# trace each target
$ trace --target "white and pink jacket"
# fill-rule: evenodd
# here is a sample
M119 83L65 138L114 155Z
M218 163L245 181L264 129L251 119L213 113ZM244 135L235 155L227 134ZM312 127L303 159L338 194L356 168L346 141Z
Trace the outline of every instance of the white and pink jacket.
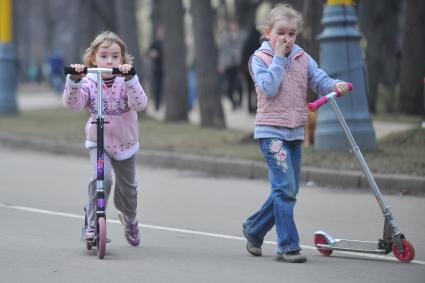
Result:
M122 77L116 77L113 84L109 89L104 83L102 87L103 103L103 110L104 118L106 123L104 129L104 145L106 153L112 158L116 160L124 160L129 158L135 154L139 148L139 129L137 113L146 109L148 102L148 98L141 85L137 76L134 76L131 80L127 81ZM89 74L77 83L71 80L68 75L66 82L63 98L63 102L66 107L72 111L79 111L86 108L91 113L85 128L86 140L86 147L89 148L95 147L97 139L96 132L96 124L91 123L96 121L97 107L97 82L94 74Z

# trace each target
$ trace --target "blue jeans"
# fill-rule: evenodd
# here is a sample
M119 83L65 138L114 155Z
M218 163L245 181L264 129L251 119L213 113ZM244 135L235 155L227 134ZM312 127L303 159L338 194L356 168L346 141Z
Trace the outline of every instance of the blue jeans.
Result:
M249 217L244 224L245 228L245 232L249 241L256 245L261 246L266 234L276 224L278 252L286 253L300 250L298 232L294 220L293 211L299 187L299 180L301 165L301 140L291 141L287 141L275 138L260 139L260 146L268 166L268 173L271 186L271 191L270 195L258 212Z

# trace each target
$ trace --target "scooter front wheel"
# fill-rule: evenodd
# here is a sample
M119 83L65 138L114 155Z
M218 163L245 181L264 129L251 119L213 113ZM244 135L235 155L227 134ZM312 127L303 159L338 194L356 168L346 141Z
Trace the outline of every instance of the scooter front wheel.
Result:
M324 255L328 256L332 254L332 250L331 249L327 249L321 248L316 245L321 244L330 244L324 235L318 234L317 233L314 237L314 241L315 245L319 252L323 254Z
M99 259L103 259L105 254L106 248L106 244L107 240L106 235L106 221L105 217L99 217L98 220L98 234L96 240L97 254L99 258Z
M404 239L402 239L403 250L402 252L400 251L395 243L393 243L392 248L393 253L395 257L399 260L403 262L409 262L413 260L415 256L415 252L414 248L410 242Z

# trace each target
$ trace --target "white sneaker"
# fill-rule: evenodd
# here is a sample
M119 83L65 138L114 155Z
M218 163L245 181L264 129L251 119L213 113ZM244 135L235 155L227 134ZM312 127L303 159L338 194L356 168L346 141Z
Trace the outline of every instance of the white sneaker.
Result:
M95 227L91 226L86 226L85 229L85 238L86 242L88 240L93 240L93 239L95 235Z

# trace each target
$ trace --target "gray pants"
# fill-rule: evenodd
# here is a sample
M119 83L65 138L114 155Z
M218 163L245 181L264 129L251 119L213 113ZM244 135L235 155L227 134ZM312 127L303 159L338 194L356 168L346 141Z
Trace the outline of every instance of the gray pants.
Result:
M112 159L105 153L104 156L104 177L105 197L106 205L108 200L113 182L112 179L112 170L114 171L115 175L114 202L116 209L123 213L128 222L133 223L136 221L137 202L137 189L138 185L135 179L135 163L136 157L134 155L128 159L119 161ZM89 151L92 167L93 174L88 186L88 195L89 199L86 206L86 210L88 225L95 226L96 214L96 199L97 159L97 149L92 147Z

